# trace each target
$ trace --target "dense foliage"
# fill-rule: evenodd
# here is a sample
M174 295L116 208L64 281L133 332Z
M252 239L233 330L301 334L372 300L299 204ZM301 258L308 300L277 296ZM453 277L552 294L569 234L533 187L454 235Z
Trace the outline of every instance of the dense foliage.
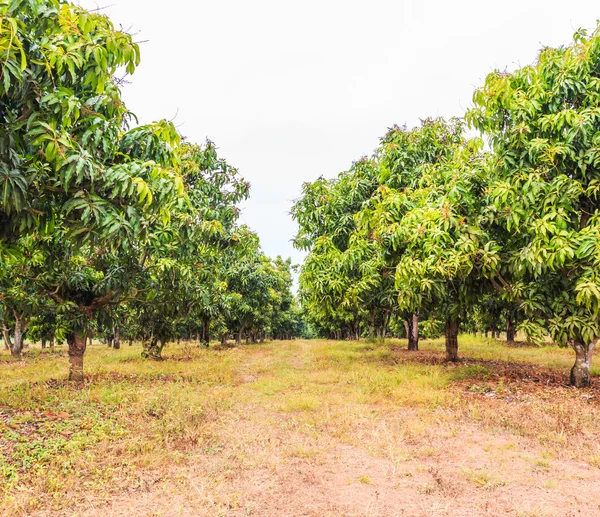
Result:
M199 145L186 141L168 120L140 126L122 101L118 73L133 74L140 61L139 49L129 34L116 30L107 17L60 0L0 0L0 320L5 346L18 358L26 338L48 344L66 340L69 350L71 380L83 380L83 357L90 336L100 336L115 349L135 339L144 342L144 357L158 359L169 340L190 339L208 347L211 340L242 342L316 334L337 339L396 336L407 337L409 350L418 350L419 335L445 335L447 360L458 360L458 330L505 333L513 341L518 330L537 343L548 339L577 352L570 383L577 386L589 386L591 357L600 335L600 32L578 32L570 47L544 48L535 63L511 73L493 72L474 94L474 104L463 119L426 119L416 128L392 126L372 156L363 157L335 178L306 183L291 212L299 227L294 244L309 253L300 271L299 302L292 294L293 266L289 260L265 257L255 233L238 223L239 204L249 196L249 184L218 153L212 141ZM481 133L482 139L466 137L465 124Z
M342 337L392 333L402 335L405 330L394 322L404 320L410 350L418 347L418 318L427 318L428 328L445 327L447 359L457 360L459 324L463 323L468 330L498 333L503 326L510 341L514 339L517 325L533 342L550 338L560 345L569 345L576 351L576 362L571 372L572 385L589 386L591 357L600 335L600 197L600 31L589 36L581 30L570 47L543 49L536 63L513 73L493 72L474 96L474 107L467 113L466 121L490 142L490 152L484 152L482 141L466 139L461 120L428 119L415 129L391 127L372 157L362 159L332 181L321 178L305 187L292 212L300 227L294 244L310 252L300 274L300 292L310 320L321 334Z
M53 345L56 338L68 341L72 380L83 379L83 359L89 334L101 334L116 348L122 338L144 340L146 357L158 358L167 340L184 337L197 337L207 345L212 331L224 340L229 336L295 335L294 320L298 318L291 295L291 264L280 259L274 261L263 255L256 237L248 229L237 227L238 203L248 196L249 186L227 162L218 156L213 143L200 146L184 142L171 122L163 121L144 126L131 126L135 119L123 103L116 72L133 73L139 62L139 49L128 34L116 30L107 17L60 0L14 0L0 2L0 121L2 129L0 144L0 315L5 343L16 357L22 353L24 332Z

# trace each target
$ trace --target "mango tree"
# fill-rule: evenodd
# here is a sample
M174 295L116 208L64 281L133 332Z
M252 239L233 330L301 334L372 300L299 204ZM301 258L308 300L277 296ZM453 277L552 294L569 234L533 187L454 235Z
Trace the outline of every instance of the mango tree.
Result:
M446 359L455 362L458 358L458 333L462 314L484 291L488 284L485 280L497 265L497 246L481 226L482 203L485 184L485 173L479 154L480 142L462 140L445 150L445 155L433 163L419 162L419 178L411 185L397 188L381 187L378 194L359 217L363 232L379 243L394 266L399 308L408 312L425 311L445 321ZM437 143L443 146L445 141L441 138Z
M394 306L393 283L390 274L385 272L379 251L371 242L356 238L356 216L379 186L379 172L376 161L371 158L363 158L353 164L351 168L333 180L320 179L311 184L304 184L302 197L295 203L291 213L300 227L293 244L298 248L308 250L309 254L301 270L300 279L300 294L304 308L313 325L325 335L338 338L360 338L364 328L372 335L384 336Z
M46 260L43 250L32 236L21 237L13 250L18 252L5 256L0 267L0 316L4 341L12 356L19 359L23 349L25 333L37 314L50 310L52 302L40 287L40 282L46 278L45 264Z
M116 30L107 17L58 0L16 0L0 3L0 121L5 131L0 143L0 190L2 194L0 209L0 248L2 255L19 254L19 240L25 235L33 235L43 249L48 274L37 283L54 301L70 328L68 335L71 380L82 380L87 326L97 308L116 301L127 288L138 264L138 242L147 237L149 222L156 217L167 218L179 199L185 197L181 180L173 168L172 149L178 145L179 137L169 122L127 130L132 117L122 102L115 74L121 67L131 74L139 61L139 49L128 34Z
M471 123L488 137L493 153L487 173L493 179L489 191L489 218L502 238L503 255L502 267L494 278L496 285L510 294L529 317L520 327L539 338L549 333L557 344L572 347L577 357L570 376L571 384L578 387L589 386L592 355L600 335L600 82L598 75L600 61L600 30L588 36L584 31L576 32L572 46L543 49L534 64L509 73L496 71L488 75L484 85L474 93L474 105L468 116Z

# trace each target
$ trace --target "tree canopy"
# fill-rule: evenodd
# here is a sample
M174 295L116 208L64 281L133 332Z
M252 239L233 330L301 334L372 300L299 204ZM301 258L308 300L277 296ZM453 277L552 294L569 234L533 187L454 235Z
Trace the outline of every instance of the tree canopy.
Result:
M535 64L520 69L511 74L496 72L488 76L483 87L474 93L474 106L467 116L473 126L488 135L493 151L486 167L490 177L488 206L489 216L502 234L502 269L495 281L522 305L528 316L527 327L531 334L540 336L548 332L556 342L574 347L579 362L588 363L599 336L600 280L598 274L600 262L600 108L600 76L597 69L600 58L600 34L597 29L591 36L582 31L576 32L572 46L542 49ZM572 372L572 384L589 385L589 367L580 372L576 367Z
M273 319L283 317L279 312L289 310L290 267L262 256L256 236L237 225L238 203L248 196L249 184L221 157L212 141L200 146L186 141L168 120L140 126L121 98L119 73L133 74L140 60L139 48L130 35L115 29L108 17L60 0L20 0L0 3L0 73L0 118L3 132L0 142L0 228L0 310L5 341L15 356L20 356L27 327L42 316L54 322L45 332L67 336L71 366L70 379L83 379L83 358L89 332L101 331L117 344L122 326L127 335L145 340L145 356L159 358L164 343L185 333L195 336L202 326L202 340L207 343L211 325L224 335L236 333L239 339L245 325L251 324L254 334L271 332ZM255 286L251 273L234 269L250 260L265 274ZM268 303L272 311L247 320L241 315L254 302L254 311ZM243 318L242 328L226 326ZM241 295L237 282L250 291ZM236 306L236 296L244 300Z
M257 341L312 333L339 339L406 336L409 350L418 350L419 326L426 334L445 333L447 360L457 361L459 328L497 333L502 325L511 341L519 330L538 343L548 338L577 352L570 383L589 386L592 353L600 335L600 71L600 32L577 32L570 46L543 49L535 63L510 72L491 72L463 118L425 118L415 128L393 125L382 137L376 150L330 180L323 177L304 185L290 212L299 226L293 244L308 254L299 272L299 298L293 296L294 267L289 259L266 257L255 232L239 223L240 203L249 197L249 184L210 141L200 144L188 141L167 119L141 126L121 99L123 79L140 65L140 50L131 35L116 29L108 17L61 0L0 0L0 318L5 345L19 358L26 334L50 343L63 338L69 343L70 379L83 380L83 357L90 334L100 335L116 348L122 339L143 341L145 358L161 359L164 346L171 340L186 338L207 346L213 340ZM481 133L481 139L467 136L466 126Z

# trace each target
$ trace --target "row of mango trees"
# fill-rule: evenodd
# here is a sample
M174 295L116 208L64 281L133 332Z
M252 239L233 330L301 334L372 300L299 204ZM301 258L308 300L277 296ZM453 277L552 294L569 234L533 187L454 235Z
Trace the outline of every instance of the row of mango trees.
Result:
M447 360L458 359L458 334L462 322L483 321L501 312L506 317L508 338L514 338L515 325L533 341L541 342L548 337L561 346L571 346L577 357L569 378L572 386L589 387L592 354L600 335L600 30L589 35L580 30L569 47L543 48L534 64L509 73L496 71L488 75L483 86L474 92L473 105L462 119L425 119L418 128L391 127L372 156L363 158L333 180L319 179L303 186L302 197L296 201L292 213L300 227L294 245L309 252L300 277L300 296L312 325L323 335L338 337L358 337L364 333L383 335L393 320L405 321L410 349L418 346L418 319L444 322ZM482 138L468 138L466 129L479 131Z
M89 334L104 334L116 345L123 338L143 340L145 357L159 359L165 343L172 339L192 336L207 344L212 337L259 340L267 336L291 336L299 333L299 311L291 294L292 268L289 260L271 259L262 254L257 236L238 222L238 203L248 197L249 184L219 155L213 143L198 145L185 141L168 120L140 126L121 98L121 75L133 73L140 60L139 48L130 35L115 29L108 17L59 0L0 0L0 322L6 347L18 358L26 334L52 344L55 338L67 340L71 380L83 380L83 358Z

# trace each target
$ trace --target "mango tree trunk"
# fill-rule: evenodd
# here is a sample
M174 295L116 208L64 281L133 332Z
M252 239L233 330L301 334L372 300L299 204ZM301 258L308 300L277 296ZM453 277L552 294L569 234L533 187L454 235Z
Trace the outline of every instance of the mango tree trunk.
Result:
M238 333L237 332L236 339L236 345L241 345L242 338L245 327L245 323L242 323Z
M511 316L507 316L506 322L506 326L507 342L514 342L515 340L515 325L513 320Z
M458 360L458 338L459 320L446 320L445 329L445 338L446 356L446 360L449 361L454 362Z
M12 343L10 335L10 332L8 328L4 327L2 330L5 347L5 349L11 351L12 349Z
M43 349L46 348L46 338L47 337L43 336L41 338L41 346Z
M387 331L389 326L389 322L391 317L391 313L389 312L385 313L384 312L383 323L383 338L385 338L387 334Z
M591 376L590 372L593 352L598 341L597 339L588 344L579 343L573 340L569 343L576 353L576 358L575 363L570 372L570 384L578 388L587 387L591 386Z
M120 349L120 327L118 326L114 326L113 333L113 348L116 349Z
M162 360L162 342L160 345L158 338L152 336L150 340L144 343L143 348L142 357L154 360Z
M20 357L23 349L23 331L24 333L22 317L15 314L14 339L11 348L11 355L18 358Z
M408 350L414 351L418 351L419 334L418 325L419 313L413 313L410 317L406 324L408 339Z
M82 382L84 379L84 358L87 342L87 335L79 332L74 332L67 335L68 352L70 365L69 377L69 381Z
M54 333L51 333L49 337L49 346L52 348L54 348L55 342L55 337Z
M208 318L203 318L202 323L202 337L201 344L206 347L208 347L210 342L210 319Z

